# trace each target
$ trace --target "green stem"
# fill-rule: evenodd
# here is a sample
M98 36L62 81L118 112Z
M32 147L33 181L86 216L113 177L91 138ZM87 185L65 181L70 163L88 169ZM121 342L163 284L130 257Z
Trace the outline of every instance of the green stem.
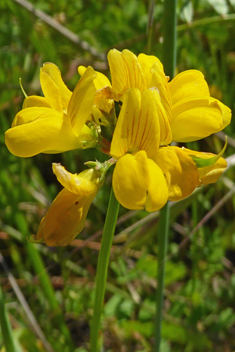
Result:
M153 34L153 18L154 12L155 0L150 0L149 6L148 17L147 34L147 40L148 38L147 45L147 54L151 54L152 52Z
M177 0L165 0L164 3L163 26L163 36L164 40L163 45L162 60L164 68L166 75L170 76L171 80L173 78L175 73L176 59L176 21L176 8Z
M167 250L168 235L169 223L169 206L167 201L165 206L161 209L159 223L159 227L158 234L159 232L158 241L158 262L157 285L157 291L156 296L157 310L155 322L155 352L160 352L161 334L161 329L163 312L163 292L164 288L165 266Z
M98 261L96 279L95 302L94 306L93 317L91 323L91 332L90 341L91 345L90 352L96 352L98 347L98 338L102 309L105 291L106 282L108 266L112 241L118 215L119 208L119 204L114 195L113 190L111 191L108 208L105 222L100 251Z
M163 292L164 288L165 266L167 250L168 235L169 227L169 206L168 201L165 206L161 209L160 214L159 222L158 251L158 262L157 285L156 304L155 335L155 341L154 352L160 352L161 336L161 330L163 311ZM163 26L163 38L164 38L162 59L164 68L166 75L169 75L171 79L174 77L176 62L176 10L177 0L165 0L164 3Z

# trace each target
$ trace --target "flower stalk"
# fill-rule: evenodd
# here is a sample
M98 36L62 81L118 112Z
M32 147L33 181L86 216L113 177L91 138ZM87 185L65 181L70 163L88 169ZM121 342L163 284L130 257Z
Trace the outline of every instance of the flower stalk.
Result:
M165 206L160 210L160 214L158 234L158 261L157 284L156 301L157 307L157 311L155 321L155 352L160 352L161 335L161 331L163 312L164 285L165 269L165 264L167 256L167 244L168 240L169 220L169 203L167 202Z
M161 343L161 331L163 312L164 288L165 266L167 251L167 247L169 227L169 204L168 201L160 211L158 239L158 263L157 282L156 305L155 332L155 342L154 351L159 352ZM164 40L163 47L163 63L166 75L169 75L172 80L175 72L176 60L176 10L177 0L164 0L163 27L163 36Z
M113 190L111 190L108 208L106 217L100 250L98 260L96 280L95 299L92 321L91 320L90 351L93 352L97 352L98 348L98 337L103 303L105 291L106 282L108 266L111 248L113 237L118 215L119 208L119 204L115 197Z
M177 39L176 35L177 31L176 26L177 22L176 11L177 4L177 0L164 0L163 25L163 37L164 39L162 51L162 61L166 75L170 76L171 80L175 76L176 56L176 45Z
M148 17L147 34L148 39L147 44L147 52L149 55L152 51L153 37L153 18L154 12L155 0L150 0L149 6Z

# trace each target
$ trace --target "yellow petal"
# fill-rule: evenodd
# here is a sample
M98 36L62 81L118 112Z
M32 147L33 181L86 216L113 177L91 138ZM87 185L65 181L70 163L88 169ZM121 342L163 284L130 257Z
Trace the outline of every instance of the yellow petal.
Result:
M166 177L169 189L169 199L173 201L179 200L184 198L190 195L196 187L198 183L199 179L199 174L195 164L192 159L185 153L183 149L176 147L171 146L169 147L163 147L159 149L154 160L159 166L162 170Z
M155 211L160 209L166 204L168 197L168 188L166 180L162 171L158 165L152 160L148 158L148 166L150 177L150 182L148 187L146 204L145 205L145 209L150 212Z
M46 107L41 107L35 106L37 107L31 107L22 110L17 113L12 123L12 127L13 127L29 123L43 116L44 116L45 113L47 117L49 113L55 114L56 116L61 113L59 113L56 111Z
M154 64L158 65L159 69L163 72L163 66L158 58L154 56L148 55L142 53L138 55L138 61L142 69L146 83L147 87L148 88L152 87L152 74L151 70Z
M92 193L97 192L97 185L93 182L91 181L93 173L96 171L92 169L85 170L86 174L84 175L84 172L79 174L73 174L69 172L61 165L57 163L53 163L53 171L56 176L58 180L62 185L64 187L69 191L76 194L85 195L83 196L88 195ZM84 176L86 175L86 179Z
M57 196L51 205L46 215L42 220L40 224L36 239L38 241L43 239L48 246L66 246L81 232L84 227L87 213L92 202L96 195L96 192L86 195L77 193L73 193L64 188Z
M90 120L91 116L91 110L94 100L96 90L93 82L96 76L96 74L92 67L88 67L88 68L77 84L70 100L68 107L68 114L71 120L72 127L75 134L78 136L83 126L87 120Z
M110 114L112 109L114 108L113 92L112 91L111 87L104 87L96 92L95 97L94 103L95 107L96 107L102 111L108 113L106 114Z
M50 207L46 215L42 220L40 224L36 239L37 241L44 240L48 246L57 246L59 245L64 246L70 243L82 230L84 226L88 210L99 189L99 184L98 186L91 180L96 179L97 170L91 169L85 170L79 174L70 174L62 165L55 163L53 165L53 170L59 182L65 187L57 196Z
M82 147L79 138L76 137L73 132L70 120L67 115L61 113L51 109L41 107L43 108L29 108L21 110L16 116L17 125L7 130L5 134L5 141L7 146L11 153L21 157L30 157L43 152L58 153Z
M40 81L43 93L46 99L49 103L51 108L62 112L66 112L68 104L72 94L71 92L64 83L62 79L60 70L57 66L51 63L45 63L40 70Z
M225 159L221 157L216 161L213 165L200 168L198 168L199 176L199 181L198 186L202 185L203 184L208 185L206 184L214 183L218 180L221 175L225 170L227 166L227 163ZM210 158L215 156L215 154L195 151L185 148L182 150L189 155L193 155L200 158L206 159L210 159Z
M204 78L204 76L200 71L194 70L187 70L177 75L169 84L169 86L171 94L172 104L173 105L177 103L181 100L191 96L191 97L202 96L204 95L208 97L210 96L209 89L207 84Z
M227 166L227 163L225 159L221 157L214 165L198 169L199 174L199 178L200 184L205 184L205 185L209 184L214 183L218 180L221 175L225 170Z
M29 96L25 98L23 105L23 109L31 107L45 107L50 108L50 106L48 102L45 97L37 96L32 95L34 96Z
M123 52L114 49L109 51L108 56L108 60L110 68L112 80L112 87L115 92L116 93L121 96L130 88L139 88L141 91L147 88L145 80L140 64L139 64L136 56L131 51L127 50L123 50Z
M138 153L134 156L130 154L127 154L120 158L117 162L114 170L112 183L114 192L117 199L121 205L128 209L143 209L146 202L147 197L146 193L150 181L149 178L146 153L143 151Z
M140 63L148 88L152 87L158 89L160 98L160 102L158 102L158 106L160 126L161 135L160 139L162 144L170 144L172 136L171 135L170 123L171 119L171 100L170 93L168 85L168 77L166 77L163 68L163 66L159 59L154 56L144 55L146 54L140 54L138 57L138 62Z
M161 62L159 61L154 64L151 69L152 76L151 87L155 87L159 90L159 94L161 99L161 101L165 109L168 116L169 122L171 119L171 107L172 109L171 96L168 82L169 78L170 77L166 77Z
M134 155L126 154L118 160L113 173L113 187L115 195L120 204L128 209L143 209L145 206L147 211L154 211L162 207L166 203L168 195L168 191L166 182L162 172L158 166L151 160L147 158L145 151L140 151Z
M173 141L182 142L186 142L198 140L206 137L221 130L229 124L231 119L231 110L226 106L217 100L213 98L204 96L198 96L197 98L191 97L181 100L173 106L172 111L172 122L171 120L172 137Z
M95 79L94 78L94 83L96 90L98 90L108 86L111 87L111 84L108 78L103 74L97 71L94 71L97 75ZM83 75L87 69L87 68L83 66L79 66L78 69L79 74L82 76L84 76Z
M127 152L136 152L140 150L145 150L149 158L155 155L160 143L160 131L158 114L157 103L159 100L159 95L156 89L148 89L142 92L141 92L136 88L131 88L124 96L124 100L114 133L110 153L115 158L119 158Z

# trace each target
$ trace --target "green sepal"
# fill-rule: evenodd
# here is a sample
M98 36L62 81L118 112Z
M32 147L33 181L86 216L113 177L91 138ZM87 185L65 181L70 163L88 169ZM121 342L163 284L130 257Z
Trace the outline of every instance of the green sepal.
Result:
M89 168L93 168L95 170L100 172L100 183L102 183L103 184L106 174L109 168L114 164L115 164L116 160L112 158L102 163L96 160L97 161L90 161L83 163Z
M217 161L224 153L226 149L227 145L227 136L225 136L225 144L223 148L219 154L208 159L201 158L193 155L190 155L190 156L193 160L196 165L197 168L201 168L214 165Z

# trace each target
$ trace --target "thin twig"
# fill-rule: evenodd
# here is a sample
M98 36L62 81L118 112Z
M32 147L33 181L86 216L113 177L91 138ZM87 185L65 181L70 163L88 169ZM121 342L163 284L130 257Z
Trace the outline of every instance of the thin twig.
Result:
M25 8L43 21L53 28L59 32L64 36L84 50L87 51L95 57L99 58L101 60L105 62L106 58L105 54L101 53L100 53L93 47L88 43L85 41L80 39L79 36L74 33L62 25L50 16L48 15L44 12L35 8L33 4L26 0L13 0L17 3Z
M235 14L226 14L228 15L218 16L208 17L201 19L193 21L193 22L180 25L177 26L177 30L178 32L197 27L214 23L216 24L227 21L234 21L235 19Z

